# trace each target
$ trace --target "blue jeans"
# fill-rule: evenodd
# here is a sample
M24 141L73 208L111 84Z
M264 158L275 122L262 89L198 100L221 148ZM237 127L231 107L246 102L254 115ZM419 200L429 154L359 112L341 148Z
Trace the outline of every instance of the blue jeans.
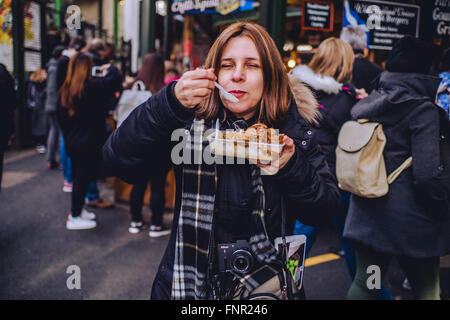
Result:
M71 184L73 182L72 165L70 157L67 153L65 147L64 139L62 133L60 135L60 159L62 167L64 179ZM96 181L92 181L89 186L87 193L85 197L87 201L93 201L99 199L99 191L96 184Z
M66 151L65 146L64 139L62 133L60 135L60 159L62 167L64 179L68 182L71 183L73 182L72 171L71 159L70 158Z
M305 258L308 257L310 249L311 249L312 245L314 242L316 237L317 229L316 227L306 225L297 220L296 221L296 222L293 233L295 235L306 235L306 239Z

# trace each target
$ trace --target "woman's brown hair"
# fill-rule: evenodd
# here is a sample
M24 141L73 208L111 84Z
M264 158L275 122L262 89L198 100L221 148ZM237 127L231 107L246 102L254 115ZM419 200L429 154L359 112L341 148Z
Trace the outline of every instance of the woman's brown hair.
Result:
M135 81L124 88L128 89L132 87L133 83L137 81L140 80L144 83L147 89L153 94L155 94L161 89L165 86L164 81L164 71L165 67L164 65L164 61L161 55L156 53L147 53L142 61L142 65L137 75L134 80Z
M308 65L313 72L320 75L333 77L336 81L341 82L351 81L352 77L354 58L353 50L349 44L342 40L334 37L332 37L323 41L319 46L311 61Z
M34 82L38 82L40 83L46 81L47 75L46 71L45 69L39 68L30 75L30 81Z
M292 95L286 70L278 50L273 40L264 28L256 24L247 22L240 22L232 24L221 33L212 46L209 52L204 65L205 70L213 67L217 76L220 68L220 61L225 47L230 39L237 37L247 37L251 39L255 45L260 56L264 80L263 94L259 104L258 121L273 127L279 123L286 113L291 103ZM215 91L204 101L200 105L197 115L206 119L213 119L217 117L220 107L222 104L217 90L213 90Z
M93 61L91 57L83 53L78 53L71 58L69 62L67 74L64 82L59 92L60 103L63 108L67 108L70 116L74 115L76 110L77 104L82 98L86 81L90 79L93 65Z

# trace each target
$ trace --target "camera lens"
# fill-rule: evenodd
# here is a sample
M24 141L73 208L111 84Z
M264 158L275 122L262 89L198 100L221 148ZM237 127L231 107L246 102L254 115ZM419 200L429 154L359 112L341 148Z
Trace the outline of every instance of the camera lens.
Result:
M241 249L234 252L231 257L231 265L234 271L241 273L246 273L250 271L253 265L253 258L250 252Z

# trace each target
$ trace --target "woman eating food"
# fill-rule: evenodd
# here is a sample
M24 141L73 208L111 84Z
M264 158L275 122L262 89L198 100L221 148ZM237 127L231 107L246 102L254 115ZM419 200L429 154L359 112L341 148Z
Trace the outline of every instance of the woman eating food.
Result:
M197 147L183 152L202 152L210 142L204 135L208 129L214 130L218 119L220 131L245 130L256 124L256 128L278 130L284 145L275 164L245 161L241 164L209 164L204 161L185 162L174 166L177 186L172 233L153 285L151 299L237 299L244 290L249 297L255 292L268 290L266 284L278 279L283 264L274 245L274 239L282 235L282 207L286 209L286 230L292 230L296 218L313 225L329 222L338 203L339 195L334 177L329 171L325 160L313 137L314 133L308 121L304 118L293 94L283 62L274 42L263 28L253 23L241 22L231 25L222 32L212 46L202 69L188 71L177 81L171 83L136 109L110 137L103 149L105 163L121 178L132 183L146 167L154 165L167 145L178 143L171 140L172 133L179 128L193 137L201 137ZM240 248L249 253L249 258L230 263L234 248ZM238 100L228 99L216 88L215 81ZM266 292L278 297L280 290L280 284L275 292ZM303 296L301 290L296 297Z

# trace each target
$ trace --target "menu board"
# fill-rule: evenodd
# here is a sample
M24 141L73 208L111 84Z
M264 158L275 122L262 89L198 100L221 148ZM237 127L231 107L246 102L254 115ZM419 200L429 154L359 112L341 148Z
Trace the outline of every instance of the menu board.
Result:
M334 4L329 2L315 1L304 1L302 9L302 28L305 30L317 30L329 32L333 30L333 24Z
M344 0L344 27L351 25L359 25L364 27L368 34L368 48L373 49L383 49L390 50L396 41L406 35L410 35L415 37L419 36L420 7L417 5L413 5L401 3L381 1L349 0Z
M431 21L433 33L437 36L441 37L450 36L450 0L434 0L434 7L432 11Z

